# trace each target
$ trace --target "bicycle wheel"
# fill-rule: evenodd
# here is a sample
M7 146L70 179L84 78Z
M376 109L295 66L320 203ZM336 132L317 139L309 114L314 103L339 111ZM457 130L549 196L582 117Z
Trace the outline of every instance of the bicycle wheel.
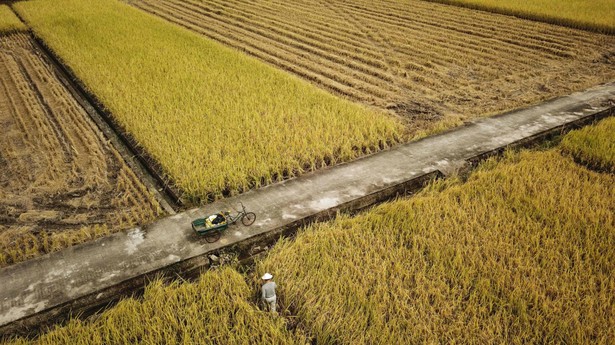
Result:
M242 221L243 225L248 226L252 224L253 224L256 219L256 214L252 212L248 212L242 217Z
M220 239L221 235L221 232L216 230L205 235L205 240L209 243L213 243Z

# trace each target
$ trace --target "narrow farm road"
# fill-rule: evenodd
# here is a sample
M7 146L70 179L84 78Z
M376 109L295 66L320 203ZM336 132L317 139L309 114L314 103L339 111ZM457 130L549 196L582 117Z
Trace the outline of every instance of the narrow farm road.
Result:
M0 270L0 336L27 329L66 314L70 310L79 310L103 304L118 297L118 293L142 287L144 277L160 272L182 272L208 264L207 254L222 248L280 233L285 229L295 228L309 220L325 218L338 210L358 209L393 196L398 192L412 188L412 183L441 172L445 175L477 157L593 117L610 109L615 101L615 83L611 83L525 109L477 121L452 131L407 144L348 163L256 190L162 219L146 227L134 229L5 268ZM193 234L190 224L193 219L238 205L242 201L247 210L255 212L258 218L252 226L234 225L228 228L219 241L211 244Z

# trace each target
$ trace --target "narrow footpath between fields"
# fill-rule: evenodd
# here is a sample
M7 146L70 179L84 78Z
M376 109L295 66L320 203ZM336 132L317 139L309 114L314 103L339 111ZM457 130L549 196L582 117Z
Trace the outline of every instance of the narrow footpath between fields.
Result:
M460 128L357 160L243 194L165 218L143 228L137 228L1 269L0 274L0 336L37 328L41 325L67 315L69 311L78 311L102 305L142 286L145 279L156 273L181 274L209 266L207 255L223 248L238 245L233 249L249 251L250 246L256 247L260 241L270 240L290 229L295 229L309 221L329 218L338 210L356 210L416 188L427 178L442 174L447 175L479 157L498 151L506 147L539 138L568 126L573 126L613 112L612 108L615 101L615 82L541 104L530 108L476 121ZM258 218L252 226L246 227L239 223L228 228L219 241L210 244L195 235L190 226L192 219L238 206L242 201L247 210L255 212Z

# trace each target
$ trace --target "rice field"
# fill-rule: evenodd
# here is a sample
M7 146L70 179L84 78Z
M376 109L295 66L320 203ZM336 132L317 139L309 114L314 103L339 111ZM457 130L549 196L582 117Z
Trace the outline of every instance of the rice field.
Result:
M615 335L614 307L615 263L615 175L586 169L556 147L544 150L511 152L483 163L464 180L459 178L434 182L416 196L384 204L354 217L342 215L334 221L311 226L301 231L295 239L282 240L257 264L255 274L242 275L230 267L208 272L195 283L174 282L169 285L156 281L148 286L142 299L126 299L97 318L84 321L75 319L32 341L14 339L8 344L81 344L180 343L184 344L251 343L344 344L487 343L525 344L534 343L609 344ZM274 317L256 307L257 278L265 271L272 272L278 285L278 300L282 308L280 317Z
M294 239L279 242L260 265L257 272L272 272L281 288L282 303L309 329L319 344L503 343L510 344L549 343L584 344L610 344L615 337L615 322L612 316L615 309L615 202L615 175L594 172L576 164L557 149L541 152L509 153L501 162L491 158L464 182L457 180L437 182L415 197L386 204L354 218L342 217L333 222L310 227Z
M385 148L401 140L404 129L392 116L342 100L299 79L234 50L115 0L88 1L84 0L35 0L17 3L13 6L24 17L28 24L99 99L125 130L162 166L163 172L182 190L187 201L205 202L257 187Z
M596 168L615 173L615 118L611 117L601 121L600 123L594 126L589 126L572 132L566 135L562 141L561 146L563 151L569 153L581 162Z
M530 1L500 0L430 0L432 1L463 6L517 16L534 20L536 20L583 29L609 33L615 33L615 2L608 0L528 0Z
M190 202L203 203L351 159L482 116L536 102L615 78L615 37L477 11L414 0L253 1L227 0L81 0L28 0L13 5L32 28L154 159ZM255 274L242 274L232 267L210 270L194 282L156 280L147 286L142 297L128 298L100 314L84 320L76 318L34 339L11 338L8 344L294 344L535 343L610 344L615 337L615 194L613 118L569 134L555 148L507 152L503 157L488 159L468 176L434 182L415 196L386 203L353 217L341 214L335 221L309 226L292 239L283 239L256 265ZM62 85L26 33L0 34L0 164L9 168L0 170L0 267L157 217L161 211L151 196ZM273 273L279 286L280 317L259 309L256 280L265 270ZM0 4L0 31L21 29L7 13Z
M200 0L126 0L136 7L251 55L267 63L296 75L326 90L351 100L390 111L402 117L414 138L459 125L467 120L525 106L615 79L615 37L469 9L416 0L338 0L328 1L294 0L290 1Z
M7 5L0 4L0 34L9 32L22 30L26 30L25 26L15 15L10 9Z
M3 130L0 139L0 268L5 266L141 224L149 223L163 214L157 201L138 178L58 78L54 69L35 46L29 34L22 32L0 34L0 126Z
M252 293L241 275L230 267L207 272L194 283L182 283L176 282L166 285L160 279L149 284L142 299L125 299L93 321L80 321L75 319L63 327L57 327L34 341L15 339L6 343L11 345L26 344L54 345L63 344L103 345L114 344L271 344L306 344L303 336L286 331L283 319L276 319L257 309L248 302Z

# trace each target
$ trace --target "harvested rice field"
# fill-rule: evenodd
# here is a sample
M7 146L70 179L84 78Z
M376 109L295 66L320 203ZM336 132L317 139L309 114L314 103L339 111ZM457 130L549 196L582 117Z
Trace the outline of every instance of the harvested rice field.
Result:
M411 129L418 131L451 127L465 120L524 106L614 79L615 37L458 7L414 0L392 1L343 0L325 1L296 0L292 1L192 0L126 0L135 6L249 54L310 81L323 88L353 100L391 110L404 118Z
M0 275L10 288L1 289L0 342L11 344L515 344L611 344L615 336L615 194L613 117L530 149L510 150L481 162L474 170L424 149L433 165L421 171L431 177L436 166L446 178L431 181L421 190L349 215L340 212L353 205L333 193L306 193L327 183L305 176L307 184L274 186L273 206L259 205L242 193L362 157L470 121L615 80L615 36L429 1L407 0L253 0L27 0L0 7ZM153 225L38 260L6 266L154 220L164 214L153 195L100 130L48 58L53 55L76 79L71 86L84 89L113 120L113 128L155 162L151 165L181 198L186 208L234 196L217 204L181 212ZM189 225L209 209L245 197L260 218L253 228L228 229L219 242L205 244ZM528 120L521 112L524 124L501 127L494 141L532 126L513 145L561 130ZM566 125L578 125L609 114L585 98L573 96L568 111L586 116ZM261 296L263 273L272 272L277 285L278 312L270 314ZM554 127L563 118L572 121L563 111L543 116L550 104L532 113ZM493 131L472 134L458 148L472 150ZM278 239L279 230L312 222L289 238ZM266 215L283 204L306 213ZM359 171L370 174L389 168L384 160ZM356 190L351 197L380 200L379 193ZM331 169L333 179L345 179L353 172ZM419 155L403 152L390 158L411 161ZM337 212L332 221L317 221L325 213ZM291 193L307 194L312 200L293 198ZM611 86L599 96L615 94ZM46 46L44 54L33 35ZM588 115L585 107L602 113Z
M35 46L28 33L18 32L0 35L0 125L2 132L0 139L0 243L0 267L17 262L139 224L150 222L162 213L156 201L119 154L106 140L96 126L54 73L52 66Z

